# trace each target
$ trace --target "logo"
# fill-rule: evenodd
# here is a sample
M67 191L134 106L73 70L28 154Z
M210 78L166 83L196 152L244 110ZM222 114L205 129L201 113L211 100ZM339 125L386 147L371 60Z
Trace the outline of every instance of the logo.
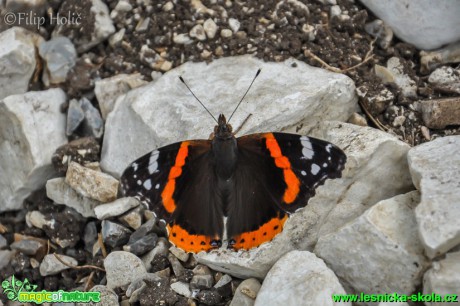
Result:
M17 301L21 303L34 303L41 304L46 302L51 303L61 303L72 302L77 303L100 302L100 292L89 292L73 291L69 292L61 290L54 292L44 290L36 292L37 285L31 284L27 278L22 281L18 279L13 275L10 280L4 280L2 283L3 294L5 294L8 299L12 301Z

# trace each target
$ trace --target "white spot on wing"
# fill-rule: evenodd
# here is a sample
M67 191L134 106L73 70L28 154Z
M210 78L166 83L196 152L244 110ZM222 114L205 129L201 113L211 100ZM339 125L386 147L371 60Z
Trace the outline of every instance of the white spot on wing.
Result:
M311 169L311 173L314 175L318 174L319 170L320 172L320 167L316 164L312 164Z
M304 136L303 135L300 139L302 147L303 145L302 153L304 157L308 159L312 159L314 155L314 152L312 148L312 145L308 137Z
M323 163L323 167L326 168L327 167L327 163Z
M142 181L141 180L137 180L137 184L140 185L142 184Z
M138 165L137 163L132 163L132 168L135 170L133 171L137 171Z
M157 190L160 188L160 184L156 184L155 186L155 190L156 188Z
M303 170L302 169L301 174L304 176L306 176L307 173Z
M326 147L326 150L329 154L332 147L331 143L330 145L329 143Z
M149 164L148 168L149 174L152 174L158 170L158 162L154 161L153 163Z
M146 190L150 190L152 187L151 180L149 179L145 181L143 185Z

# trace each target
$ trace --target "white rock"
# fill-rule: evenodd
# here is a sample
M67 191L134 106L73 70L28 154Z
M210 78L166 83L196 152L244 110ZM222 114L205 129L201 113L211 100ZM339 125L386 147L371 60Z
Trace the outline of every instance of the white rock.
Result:
M57 148L66 143L65 128L66 119L60 108L62 103L66 102L66 94L60 89L52 89L45 91L31 92L21 95L12 95L0 101L0 157L0 167L2 173L0 177L0 211L20 209L23 201L33 191L43 187L48 179L52 178L55 174L51 161L52 155Z
M419 233L425 248L426 253L428 257L433 258L448 251L452 248L460 244L460 166L460 154L460 136L449 136L447 137L439 138L411 149L408 154L408 158L410 170L414 184L421 193L421 204L415 209Z
M428 73L437 67L444 64L455 63L460 62L460 40L459 42L451 44L439 49L432 51L420 51L420 71L423 75Z
M460 296L460 252L453 253L447 253L445 259L433 262L432 268L425 273L423 281L423 294L430 295L435 293L443 297L447 295L451 296L454 295ZM457 303L447 302L430 302L424 304L428 306L460 305L457 298Z
M442 66L431 73L428 80L429 83L434 85L437 87L453 92L460 94L460 68L454 69L449 66Z
M226 38L230 38L232 35L232 31L229 29L222 29L220 35L222 36L220 37Z
M344 294L346 293L339 281L332 271L328 268L324 262L313 254L306 251L292 251L284 256L272 267L264 280L256 299L255 306L276 305L301 305L305 306L330 305L351 305L351 303L334 303L331 297L334 294Z
M183 44L185 45L193 43L193 41L194 40L190 39L189 35L185 33L181 33L181 34L174 35L173 40L174 43L179 44Z
M119 287L125 287L131 283L134 280L143 276L147 274L146 269L140 258L133 254L128 252L122 251L114 251L109 254L104 260L104 267L106 271L107 285L108 288L113 289Z
M53 229L54 228L55 220L47 220L43 214L41 212L37 211L31 211L26 214L26 224L30 227L36 227L42 229L44 225L45 225Z
M330 12L330 18L339 16L342 12L339 5L333 5L332 7L331 5Z
M329 180L324 185L317 188L315 196L309 200L309 204L303 209L295 213L287 220L283 232L276 237L272 241L248 252L235 252L224 250L220 250L207 253L200 253L196 256L200 262L208 265L213 269L242 278L254 277L259 278L264 278L268 270L283 254L295 249L312 250L319 237L335 231L345 224L359 216L368 208L382 200L413 189L406 158L409 146L386 133L371 128L342 123L323 122L318 125L311 135L331 142L345 149L348 159L341 179Z
M348 77L309 66L302 62L294 60L289 60L283 63L267 63L250 56L221 58L209 64L203 63L187 63L170 71L154 83L129 92L124 98L118 100L113 111L107 118L102 153L101 167L106 171L118 177L129 163L138 157L158 147L180 140L198 138L207 139L213 128L214 122L180 81L177 76L182 75L197 96L206 101L207 106L216 117L220 112L229 115L238 103L239 97L245 92L258 68L262 68L262 72L246 98L246 102L242 103L231 122L236 129L250 114L254 114L242 128L240 135L265 131L295 131L299 127L298 133L306 133L319 122L326 120L346 120L356 110L356 99L353 83ZM180 122L180 125L170 126L169 122ZM295 61L297 68L291 66Z
M56 204L60 204L65 205L74 209L84 217L96 217L94 210L95 207L100 204L100 202L83 196L79 194L65 182L65 178L59 177L47 181L46 185L46 189L47 197L53 200Z
M240 23L237 19L231 18L229 18L228 22L229 26L233 32L234 33L238 32L239 29L241 24Z
M107 286L99 285L95 285L88 291L93 292L100 292L100 303L78 303L74 306L79 306L90 305L99 304L102 306L116 306L120 305L118 301L118 296L113 290L106 287Z
M191 29L189 33L190 37L192 37L196 38L201 41L207 40L206 39L206 34L204 29L202 25L198 24Z
M236 288L235 293L229 306L253 306L255 303L255 298L256 298L261 286L260 282L254 278L249 278L240 283L240 285Z
M139 87L148 83L149 82L144 81L142 75L138 73L129 75L125 74L121 74L108 78L95 81L95 94L99 103L100 108L102 117L106 119L108 114L111 112L114 106L116 99L130 90Z
M411 294L421 282L423 273L428 263L423 254L423 247L418 237L413 209L419 202L419 194L417 190L379 202L359 217L331 234L320 237L314 251L320 257L326 262L341 280L348 292L357 294L361 292L368 294L380 294L397 292L401 294Z
M218 27L214 21L212 20L214 19L209 18L204 22L203 26L207 36L209 39L213 39L217 33Z
M43 75L42 80L47 87L51 84L57 84L65 82L69 71L74 67L77 58L77 54L74 46L68 37L55 37L48 41L41 43L39 47L39 53L42 59L45 61L46 67L43 71Z
M460 28L460 6L457 1L445 0L438 0L434 9L432 0L403 0L399 1L385 0L378 1L372 0L362 0L362 3L366 6L376 15L392 28L396 36L405 41L414 45L419 49L431 50L456 41L460 40L460 31L451 31L447 29L456 29Z
M0 33L0 100L10 95L17 94L21 94L27 92L29 81L35 69L36 63L35 47L44 39L38 35L28 31L21 27L13 27Z
M102 204L94 208L94 212L96 216L99 220L102 220L121 215L130 209L138 206L141 203L137 199L129 197L125 198L121 198L114 201L110 203Z
M107 174L84 167L77 163L72 161L69 165L66 175L65 182L70 185L73 189L81 195L105 203L115 200L117 196L119 181Z
M416 82L403 72L404 70L399 58L395 57L391 57L387 62L387 67L388 71L392 74L394 83L402 90L402 94L406 97L417 97L417 87Z
M64 264L58 260L54 254L47 254L43 259L40 265L39 272L40 270L40 275L44 276L53 275L57 274L65 270L70 268L69 266ZM77 260L69 256L63 255L58 254L59 258L60 259L66 263L73 266L77 266L78 264Z
M189 287L189 284L185 282L179 281L177 282L171 283L171 289L176 292L176 293L186 297L191 297L192 295L192 293Z

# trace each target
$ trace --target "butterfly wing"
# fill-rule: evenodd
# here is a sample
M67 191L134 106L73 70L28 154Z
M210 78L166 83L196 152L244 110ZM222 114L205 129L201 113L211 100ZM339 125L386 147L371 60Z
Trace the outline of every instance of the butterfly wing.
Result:
M223 230L223 216L221 198L215 191L217 182L210 154L211 142L207 140L196 140L176 143L163 147L144 156L135 161L126 169L121 178L121 186L125 196L134 196L147 205L161 219L166 221L170 241L178 247L186 251L193 252L206 251L219 246Z
M280 232L288 215L298 209L307 205L308 201L315 193L315 188L323 183L328 178L335 178L340 177L346 161L346 156L339 148L329 142L309 137L283 133L265 133L263 134L254 134L238 138L238 165L234 174L235 188L228 204L226 229L231 246L236 249L249 249L270 240Z

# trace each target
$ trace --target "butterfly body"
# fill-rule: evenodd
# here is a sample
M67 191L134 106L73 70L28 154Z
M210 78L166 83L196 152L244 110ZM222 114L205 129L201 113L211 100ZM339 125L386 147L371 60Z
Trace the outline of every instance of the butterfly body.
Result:
M158 217L166 222L169 239L176 246L188 252L208 251L225 245L229 248L248 250L272 239L282 231L285 222L289 215L307 204L309 198L313 196L318 185L323 184L326 179L340 177L346 160L345 154L333 144L314 138L284 133L267 133L253 134L235 138L224 116L220 115L211 140L199 140L183 141L157 149L133 162L124 172L121 178L122 189L125 195L135 197L148 206Z

